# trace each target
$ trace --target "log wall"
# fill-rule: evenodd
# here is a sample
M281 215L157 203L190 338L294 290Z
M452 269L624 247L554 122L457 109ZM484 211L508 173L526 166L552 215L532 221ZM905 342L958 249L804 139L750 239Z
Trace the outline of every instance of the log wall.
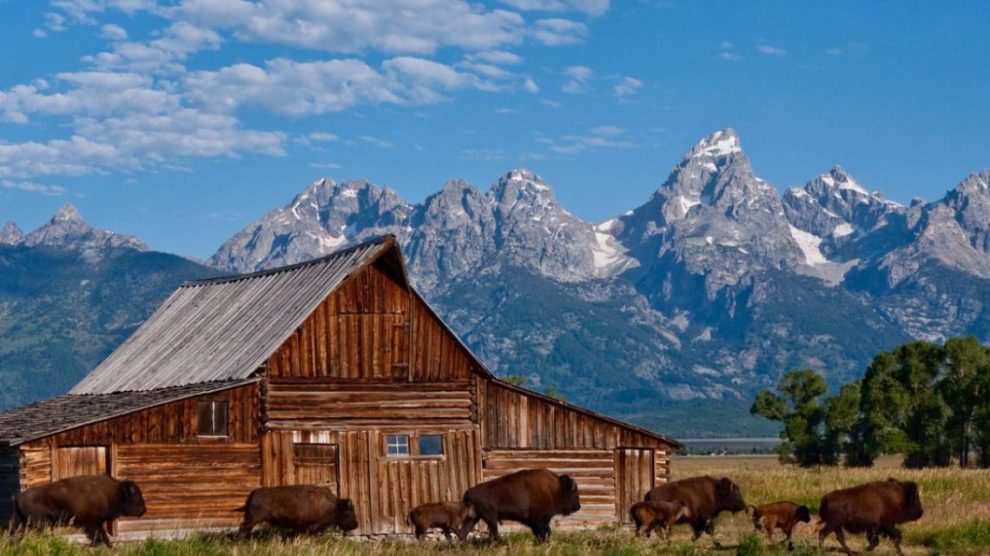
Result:
M150 408L112 419L82 426L47 438L56 446L86 446L118 444L141 444L175 443L258 442L259 387L256 383L240 387L186 399ZM201 438L197 436L197 405L199 401L227 401L228 411L228 436L224 438Z
M136 480L142 489L148 510L142 518L121 518L119 525L121 531L177 530L216 527L237 527L244 513L234 510L243 504L251 490L260 486L261 466L257 444L232 443L209 445L148 444L120 445L117 450L113 475L118 478Z
M455 382L411 383L403 381L364 381L277 379L273 378L268 385L265 407L269 428L335 428L362 427L393 422L424 424L471 425L477 418L477 406L468 381Z

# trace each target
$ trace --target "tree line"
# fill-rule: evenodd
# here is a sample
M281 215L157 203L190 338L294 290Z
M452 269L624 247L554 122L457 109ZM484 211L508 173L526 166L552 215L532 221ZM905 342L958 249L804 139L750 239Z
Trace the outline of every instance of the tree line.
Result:
M914 341L875 356L862 379L845 384L833 396L826 396L829 389L824 377L818 372L808 369L792 370L785 374L774 392L766 388L759 392L751 408L751 413L781 423L783 444L779 448L781 459L804 466L845 464L851 466L869 466L882 454L904 454L904 465L911 468L951 465L954 459L961 466L990 467L990 349L973 337L950 338L941 345L925 341Z

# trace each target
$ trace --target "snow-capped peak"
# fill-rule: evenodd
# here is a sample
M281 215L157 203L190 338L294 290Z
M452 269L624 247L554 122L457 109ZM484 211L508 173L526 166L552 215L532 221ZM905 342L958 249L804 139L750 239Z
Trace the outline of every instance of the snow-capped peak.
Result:
M65 222L84 222L77 208L71 204L66 204L57 211L51 220L52 223Z
M718 158L729 155L734 153L741 152L740 142L737 134L732 128L717 131L703 139L693 147L689 154L690 157L697 157L702 156Z
M18 245L23 241L24 235L16 223L12 221L8 221L0 231L0 245Z
M505 175L505 179L509 181L523 182L529 187L541 191L546 191L550 189L544 180L527 169L521 168L517 168L512 170Z
M863 195L870 195L870 193L863 187L839 165L835 165L829 172L821 175L822 182L831 187L837 187L844 190L850 190Z

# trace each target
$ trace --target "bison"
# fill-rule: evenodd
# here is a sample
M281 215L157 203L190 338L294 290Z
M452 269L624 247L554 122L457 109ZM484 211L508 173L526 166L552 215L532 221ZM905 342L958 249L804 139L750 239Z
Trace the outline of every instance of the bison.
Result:
M811 513L809 507L791 502L776 502L758 506L748 506L752 511L752 517L755 531L759 533L761 529L761 519L762 523L762 528L765 532L767 540L771 542L774 529L779 528L784 532L789 550L793 548L791 537L794 529L799 522L809 523L811 519Z
M245 505L237 509L246 512L238 533L241 538L248 536L257 524L266 523L278 528L287 529L296 534L303 533L319 534L334 525L344 532L356 529L358 524L354 505L350 499L338 499L330 488L313 485L291 485L293 486L266 487L255 489L248 495Z
M645 497L645 501L678 501L686 505L691 514L679 518L676 523L689 523L693 531L692 540L697 540L704 531L714 537L714 518L723 511L739 512L746 508L740 489L733 481L727 478L716 479L710 476L700 476L666 483L650 490ZM720 546L716 539L715 545Z
M452 541L451 532L455 532L460 540L464 541L469 531L465 526L466 522L476 517L475 509L458 502L440 502L419 505L410 512L407 517L407 522L415 528L415 536L420 541L430 528L440 528L448 541Z
M571 515L581 508L577 483L567 475L558 475L546 469L530 469L520 471L479 484L467 490L463 496L463 503L473 509L477 515L466 522L465 526L468 531L481 519L486 523L491 539L501 541L498 529L499 520L517 521L529 527L539 542L545 542L550 534L550 522L555 515Z
M146 505L140 488L134 481L120 481L105 475L89 475L68 478L31 488L15 495L12 528L16 533L27 527L46 527L72 524L83 529L92 546L102 543L108 547L113 546L104 525L122 516L141 517L146 511Z
M847 555L854 554L845 543L844 531L856 534L866 533L870 551L878 545L880 534L889 537L894 543L898 554L903 554L900 546L902 535L895 525L920 519L923 513L918 486L915 482L902 482L890 477L887 481L879 481L830 492L821 500L820 513L821 528L819 534L819 544L822 548L825 538L833 532Z
M670 540L671 527L678 519L690 517L690 509L681 501L671 502L664 501L652 502L644 501L635 503L630 509L630 516L636 527L636 534L649 537L652 530L663 528L665 539Z

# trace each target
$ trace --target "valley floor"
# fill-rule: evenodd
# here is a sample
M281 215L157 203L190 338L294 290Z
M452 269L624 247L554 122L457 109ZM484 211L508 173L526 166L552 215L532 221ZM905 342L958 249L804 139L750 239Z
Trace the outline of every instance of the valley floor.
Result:
M698 555L703 554L789 554L781 545L769 545L752 534L752 524L748 514L724 514L717 522L716 533L723 546L719 550L707 536L692 544L687 527L676 527L673 542L637 539L629 528L609 528L593 531L556 533L548 545L536 546L529 534L510 534L506 545L494 546L479 538L454 547L438 541L418 544L405 540L382 542L359 542L331 534L318 538L304 538L286 541L273 537L234 543L221 536L204 534L181 540L152 540L140 542L120 542L113 551L85 549L63 537L51 535L32 535L17 545L0 535L0 554L25 555L59 554L170 555L179 556L220 555L293 555L358 556L369 555L420 556L433 553L480 556L499 555L545 555L554 556L589 555L632 556L652 554ZM919 482L925 511L923 520L903 526L905 554L990 554L990 470L935 469L915 471L901 469L897 458L885 458L874 469L804 469L780 465L774 457L698 457L676 457L671 465L674 479L703 474L731 477L738 482L748 503L757 504L788 499L816 509L821 496L830 490L891 476ZM811 525L802 524L795 535L795 555L818 553L813 520ZM861 536L846 536L854 550L863 550L867 544ZM838 543L831 536L825 547L828 554L840 554ZM894 554L893 545L884 540L875 554Z

